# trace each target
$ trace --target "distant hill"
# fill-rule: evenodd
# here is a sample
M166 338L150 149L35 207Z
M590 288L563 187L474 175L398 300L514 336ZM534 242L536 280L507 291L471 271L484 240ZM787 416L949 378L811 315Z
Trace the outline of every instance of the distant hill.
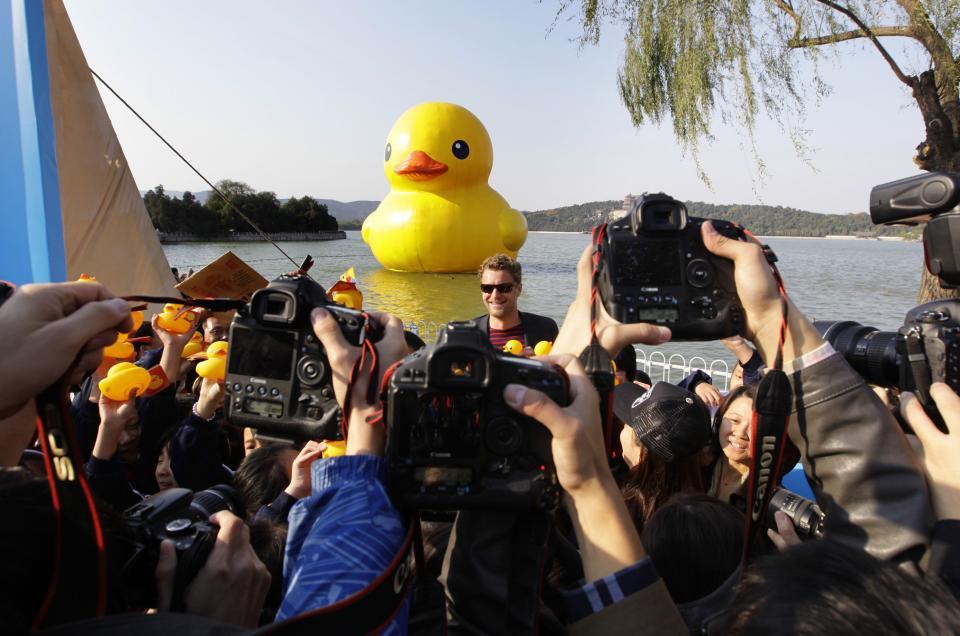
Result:
M919 232L916 228L873 226L867 213L837 214L822 214L779 206L733 204L721 205L686 201L687 212L694 216L736 221L757 235L772 236L808 236L812 237L834 235L891 236L919 237ZM547 210L525 212L529 229L533 231L587 231L602 221L621 216L623 212L614 212L621 208L622 201L598 201Z
M866 213L834 214L822 214L781 206L731 204L715 204L687 201L686 205L690 215L736 221L757 235L774 236L809 236L813 237L830 235L901 236L918 239L921 231L917 228L874 226ZM622 208L623 200L607 200L579 204L544 210L524 212L530 231L563 231L580 232L589 230L603 220L611 220L623 212L614 213ZM380 201L364 200L345 202L329 199L315 199L320 203L326 205L330 215L339 220L341 229L359 229L364 219L379 205ZM204 204L214 192L210 190L193 193L198 202ZM182 198L183 191L164 190L169 197Z
M315 198L318 202L327 206L329 214L341 222L355 220L360 222L379 205L380 201L372 201L364 200L345 202L329 199ZM200 204L205 204L208 199L214 192L209 190L192 193ZM183 191L164 190L168 196L179 199L183 196ZM141 197L146 194L149 190L140 190ZM279 199L280 203L285 203L288 199Z

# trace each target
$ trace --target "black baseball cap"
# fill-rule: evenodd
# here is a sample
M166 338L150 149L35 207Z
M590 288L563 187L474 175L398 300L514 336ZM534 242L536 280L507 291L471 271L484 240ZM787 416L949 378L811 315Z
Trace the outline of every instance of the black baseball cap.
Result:
M658 382L648 390L634 383L622 383L614 389L614 412L617 417L632 428L639 442L652 452L668 463L687 458L699 451L710 441L711 434L709 409L695 393L666 382Z

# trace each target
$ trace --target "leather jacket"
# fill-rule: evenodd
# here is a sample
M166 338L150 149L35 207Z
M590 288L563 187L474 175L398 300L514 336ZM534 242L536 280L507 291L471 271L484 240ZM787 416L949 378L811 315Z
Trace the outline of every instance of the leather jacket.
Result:
M924 555L934 520L922 467L893 416L842 356L834 352L822 359L788 374L794 396L789 432L790 439L801 452L804 472L826 517L824 533L829 539L866 551L878 559L916 563Z

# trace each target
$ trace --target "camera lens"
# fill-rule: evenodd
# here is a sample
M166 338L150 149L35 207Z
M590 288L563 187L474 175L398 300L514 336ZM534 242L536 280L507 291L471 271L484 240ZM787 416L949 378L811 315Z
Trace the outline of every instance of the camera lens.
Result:
M244 510L237 491L228 485L223 484L195 493L189 507L205 520L217 512L228 510L239 517L243 518Z
M687 280L692 286L700 288L708 286L713 281L713 269L710 263L703 259L693 259L687 266Z
M785 513L791 519L800 537L818 537L822 535L822 527L824 520L824 514L815 502L782 488L778 488L771 497L768 508L768 525L773 529L777 529L774 513L778 511Z
M487 425L485 432L485 442L490 451L498 455L512 455L518 451L522 443L522 431L518 423L512 419L505 417L499 417L491 420Z
M882 332L873 327L865 326L852 321L815 321L814 326L824 339L828 341L867 382L886 387L898 387L900 379L900 357L897 352L897 340L899 335L895 332Z
M315 356L307 356L300 360L297 366L297 376L301 383L307 386L315 386L321 382L326 372L326 368L323 360Z

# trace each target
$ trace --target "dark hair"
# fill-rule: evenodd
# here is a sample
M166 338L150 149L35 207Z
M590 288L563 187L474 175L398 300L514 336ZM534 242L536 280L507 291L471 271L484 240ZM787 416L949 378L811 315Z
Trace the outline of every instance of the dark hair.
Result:
M286 524L262 519L249 522L250 542L251 546L257 556L267 569L271 576L271 584L264 605L264 613L261 619L261 625L265 622L272 622L280 606L283 596L283 562L288 529Z
M702 492L703 488L699 454L670 464L648 449L644 449L641 461L630 469L621 488L625 503L630 513L638 532L642 532L645 524L659 507L675 495L686 492Z
M687 603L704 597L720 587L739 566L743 547L743 515L731 505L706 495L699 494L678 496L655 512L644 527L641 538L643 544L675 603Z
M626 375L628 381L633 382L636 378L637 374L636 361L636 352L633 345L627 345L621 349L615 358L615 362L617 370L623 371Z
M522 275L522 267L518 261L504 254L494 254L483 261L478 270L478 276L482 278L483 272L487 270L502 271L506 271L510 273L516 283L521 283Z
M285 451L295 450L287 444L268 444L252 451L243 460L233 475L233 485L239 492L245 508L250 515L255 515L260 508L273 502L290 483L280 455Z
M779 633L787 629L792 633L845 635L874 634L940 634L957 633L960 622L960 605L935 577L924 578L907 572L891 562L880 561L862 551L828 540L806 542L759 560L748 570L729 613L731 634L756 634Z

